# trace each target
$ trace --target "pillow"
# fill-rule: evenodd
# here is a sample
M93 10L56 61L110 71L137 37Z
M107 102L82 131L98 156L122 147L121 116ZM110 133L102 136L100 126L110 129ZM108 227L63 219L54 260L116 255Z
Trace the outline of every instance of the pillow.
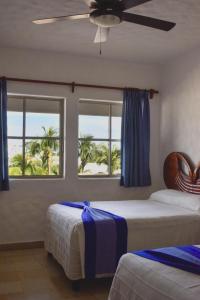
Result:
M170 189L165 189L167 190L162 190L152 193L150 197L150 200L153 200L168 204L169 204L182 207L188 209L200 212L200 195L195 195L185 192L178 191Z

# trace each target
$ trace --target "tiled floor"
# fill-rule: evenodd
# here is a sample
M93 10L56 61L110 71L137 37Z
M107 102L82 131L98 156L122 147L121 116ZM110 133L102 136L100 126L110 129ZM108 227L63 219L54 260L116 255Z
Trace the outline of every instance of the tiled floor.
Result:
M107 300L109 289L111 284L111 280L96 280L93 282L82 282L80 292L76 292L72 291L70 282L66 277L62 269L51 256L48 256L43 249L33 249L31 250L5 251L0 251L0 300L65 300L63 299L72 300Z

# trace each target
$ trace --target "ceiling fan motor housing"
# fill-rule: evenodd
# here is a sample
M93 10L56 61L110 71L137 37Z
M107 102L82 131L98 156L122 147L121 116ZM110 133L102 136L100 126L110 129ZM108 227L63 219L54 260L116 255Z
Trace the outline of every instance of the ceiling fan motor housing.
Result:
M90 20L92 23L102 27L113 27L121 23L121 13L113 10L112 9L108 9L103 11L101 10L94 10L90 15Z

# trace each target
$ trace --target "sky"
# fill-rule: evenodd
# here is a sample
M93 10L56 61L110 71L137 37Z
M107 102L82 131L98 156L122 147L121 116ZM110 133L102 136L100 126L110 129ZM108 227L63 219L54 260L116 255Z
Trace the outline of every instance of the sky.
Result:
M46 128L52 127L57 129L59 133L59 115L57 114L53 114L27 113L26 116L26 136L43 136L44 132L42 128L43 126ZM20 112L8 112L8 136L22 136L23 124L23 114Z
M44 135L44 132L42 128L43 126L46 128L52 127L57 129L59 133L59 115L53 114L26 113L26 136L36 136L40 137ZM23 113L21 112L8 112L8 136L18 136L18 137L22 136L23 126ZM11 158L15 155L20 153L21 155L22 153L22 140L8 140L8 144L9 158Z
M79 137L86 135L90 135L94 137L96 139L108 139L109 135L109 117L103 116L86 116L83 115L79 116ZM112 139L121 139L121 118L119 117L113 117L112 120Z
M102 116L88 116L81 115L79 118L79 135L91 135L95 138L104 139L108 139L109 125L109 118ZM48 128L51 127L56 128L59 133L59 114L54 114L26 113L26 136L43 136L43 132L42 127ZM23 120L23 114L20 112L8 112L8 136L22 136ZM112 139L120 139L121 131L121 117L112 117Z

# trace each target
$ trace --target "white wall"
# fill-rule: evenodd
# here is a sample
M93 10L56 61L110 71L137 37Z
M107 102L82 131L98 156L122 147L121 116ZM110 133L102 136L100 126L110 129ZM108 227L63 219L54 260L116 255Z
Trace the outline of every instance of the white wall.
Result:
M160 181L159 170L160 150L159 152L160 120L160 104L158 95L151 102L151 169L153 184L151 188L137 188L127 189L119 186L119 180L115 179L79 179L77 176L77 146L78 124L77 105L79 97L86 98L117 100L122 100L122 93L114 91L107 91L95 89L77 89L75 94L71 93L70 88L53 86L16 83L9 83L8 90L11 93L20 93L24 94L58 96L66 98L66 133L65 137L66 151L66 177L61 180L12 180L9 192L0 193L0 243L12 243L17 242L43 240L44 232L45 216L48 205L63 200L81 200L85 199L92 200L127 199L143 198L147 197L152 191L158 188ZM150 65L142 65L111 61L106 61L102 58L94 59L74 57L70 57L66 55L23 50L5 49L0 49L0 75L37 79L88 83L99 84L104 84L118 86L131 86L141 88L152 88L159 89L159 71L157 67Z
M178 151L183 152L190 156L194 163L197 164L200 159L200 83L200 49L198 48L189 53L182 56L171 62L164 67L162 71L161 105L161 149L162 157L161 159L162 163L167 154L173 151Z

